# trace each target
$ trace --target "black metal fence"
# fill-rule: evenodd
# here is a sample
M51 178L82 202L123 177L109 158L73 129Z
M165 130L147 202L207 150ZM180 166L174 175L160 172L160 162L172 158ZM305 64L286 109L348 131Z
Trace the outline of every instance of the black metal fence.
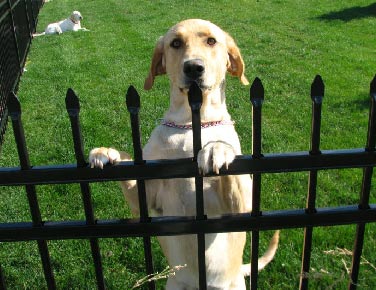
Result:
M1 0L0 3L0 149L2 143L4 134L6 129L7 119L7 100L10 92L15 91L20 77L23 71L32 36L35 31L37 23L37 17L44 0Z
M49 289L55 289L56 285L50 261L47 240L80 239L89 239L96 275L98 289L105 289L105 279L103 275L100 250L98 238L121 237L143 237L146 272L150 274L154 273L150 236L193 234L198 235L199 277L200 289L206 289L205 264L205 245L204 234L209 233L244 231L252 231L251 246L251 289L257 289L258 283L259 231L289 228L304 228L304 245L301 270L300 289L308 289L312 244L312 234L315 227L336 225L357 224L357 230L354 239L353 257L349 287L356 290L363 244L366 240L365 231L366 224L376 222L376 204L369 204L372 174L376 163L376 75L370 86L370 107L368 133L365 148L324 151L320 150L320 136L321 110L324 93L324 84L320 76L317 76L311 86L312 116L311 147L309 151L274 154L263 154L261 147L261 125L264 90L260 79L256 78L250 89L250 99L252 106L252 155L237 156L228 169L221 169L219 175L253 174L253 211L249 214L236 214L215 218L208 218L205 214L202 194L203 176L199 173L196 161L197 154L201 147L200 109L202 96L200 90L194 86L189 90L189 100L192 111L193 137L194 150L192 158L173 160L143 160L140 138L139 118L140 98L133 86L128 89L126 101L131 120L134 151L134 161L107 166L103 170L90 168L85 160L79 118L80 106L78 98L70 88L67 92L66 107L70 120L77 163L51 166L30 166L23 130L20 103L13 93L9 100L9 113L12 123L20 161L20 168L0 168L0 186L25 186L32 216L32 222L4 223L0 224L0 242L37 241L47 283ZM196 182L197 215L192 217L162 217L154 218L149 216L146 203L145 180L152 179L183 178L194 177ZM140 219L116 220L96 220L93 208L89 183L113 180L130 180L135 178L138 182L140 213ZM299 209L262 212L260 206L262 194L261 187L261 178L264 173L309 171L309 183L306 209ZM80 183L86 220L53 222L43 221L40 214L35 184ZM363 179L360 191L359 203L340 207L316 208L316 194L318 170L363 168ZM4 277L0 282L0 288L6 289ZM154 282L149 282L149 289L155 289Z

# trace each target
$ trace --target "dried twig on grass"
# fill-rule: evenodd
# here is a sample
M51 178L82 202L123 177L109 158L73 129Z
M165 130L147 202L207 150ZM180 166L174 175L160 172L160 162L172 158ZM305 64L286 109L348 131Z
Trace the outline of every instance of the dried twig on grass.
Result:
M148 275L137 281L135 285L131 288L134 289L135 289L141 286L146 283L151 282L149 281L154 281L162 279L167 279L168 277L176 275L176 271L178 271L187 266L188 265L179 265L172 268L171 269L168 265L163 271Z
M345 248L338 248L338 247L334 250L324 251L325 254L339 256L339 255L352 256L352 252L349 250ZM369 265L372 269L376 271L376 269L375 265L374 265L362 256L361 257L361 264ZM346 270L349 274L350 272L350 271L349 267L347 267L344 260L342 258L342 261L345 265Z

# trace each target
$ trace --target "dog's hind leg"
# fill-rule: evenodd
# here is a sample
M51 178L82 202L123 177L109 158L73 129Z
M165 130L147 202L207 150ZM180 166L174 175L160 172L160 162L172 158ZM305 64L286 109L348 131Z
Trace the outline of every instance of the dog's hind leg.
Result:
M45 35L45 32L41 32L43 33L35 33L31 36L34 37L32 38Z

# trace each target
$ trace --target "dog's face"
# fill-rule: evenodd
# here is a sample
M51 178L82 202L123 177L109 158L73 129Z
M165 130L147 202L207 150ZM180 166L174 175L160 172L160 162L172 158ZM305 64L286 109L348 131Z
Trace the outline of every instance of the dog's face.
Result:
M244 74L244 63L239 50L234 41L229 35L217 26L208 21L197 19L190 19L181 22L172 27L164 36L160 38L155 48L149 75L145 82L144 89L151 89L155 76L167 73L170 79L172 87L186 93L191 83L196 81L204 92L212 90L219 87L223 82L225 78L226 71L235 76L239 77L243 84L249 84Z
M70 18L73 22L77 23L83 19L83 18L80 12L78 11L73 11L70 17Z

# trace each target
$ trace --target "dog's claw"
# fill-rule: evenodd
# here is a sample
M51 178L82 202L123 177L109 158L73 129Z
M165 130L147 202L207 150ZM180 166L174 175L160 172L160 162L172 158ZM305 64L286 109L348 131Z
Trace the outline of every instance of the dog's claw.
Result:
M214 142L210 142L204 146L198 155L197 159L199 171L204 175L211 171L211 170L217 174L219 174L220 170L224 165L227 170L230 163L231 164L235 157L235 152L232 146L227 143L219 141Z
M108 163L112 164L119 160L120 160L120 155L118 151L114 149L110 148L100 147L102 148L96 148L90 151L89 158L90 167L93 168L98 168L103 169L104 165L108 164Z

